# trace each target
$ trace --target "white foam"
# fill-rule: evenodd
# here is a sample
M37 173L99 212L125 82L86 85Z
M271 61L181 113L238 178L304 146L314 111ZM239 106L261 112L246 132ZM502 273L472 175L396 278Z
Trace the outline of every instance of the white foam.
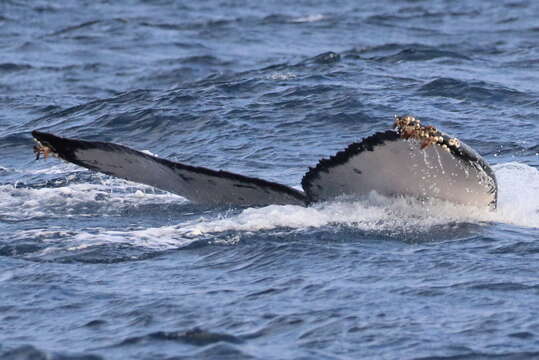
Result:
M288 72L286 73L273 73L268 79L281 81L289 80L293 79L297 77L295 74Z
M326 19L328 17L321 14L311 14L311 15L300 17L295 18L290 21L296 23L316 22Z
M57 162L52 166L45 161L40 164L43 168L37 168L32 167L24 169L19 169L17 172L24 174L35 175L48 174L46 175L57 174L63 174L67 172L83 172L88 171L85 169L70 163L64 162Z
M115 212L119 209L153 203L160 204L185 202L185 199L176 195L155 190L151 187L113 178L102 176L102 181L98 184L81 183L51 188L44 187L40 188L16 187L15 185L0 185L0 217L9 220L26 220L38 217L60 218L76 216L96 216L96 210L95 206L85 211L84 204L101 205L104 210ZM107 211L97 213L98 216L107 216Z

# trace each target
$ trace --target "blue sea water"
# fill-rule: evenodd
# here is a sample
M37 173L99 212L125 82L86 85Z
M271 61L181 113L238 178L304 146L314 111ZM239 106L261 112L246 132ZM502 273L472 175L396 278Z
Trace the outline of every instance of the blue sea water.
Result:
M483 1L301 1L292 2L216 0L183 2L167 0L92 1L3 0L0 4L0 329L0 359L420 359L539 359L539 3L531 0ZM441 203L373 196L363 201L321 203L308 208L293 206L235 208L195 205L178 196L99 174L53 159L34 161L30 131L37 129L71 137L115 142L178 161L268 179L296 187L309 166L372 133L390 128L394 114L411 114L469 143L492 164L499 182L499 206L496 212Z

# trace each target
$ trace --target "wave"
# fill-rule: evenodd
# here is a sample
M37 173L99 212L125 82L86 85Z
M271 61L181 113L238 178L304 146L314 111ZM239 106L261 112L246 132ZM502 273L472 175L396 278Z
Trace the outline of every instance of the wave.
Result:
M26 70L33 68L31 65L27 64L7 63L0 63L0 72L12 72Z
M54 37L60 35L64 35L69 34L75 32L76 34L79 30L89 28L95 25L102 26L108 25L109 27L103 30L106 31L111 31L111 27L115 24L119 24L124 25L128 23L128 20L123 18L115 18L111 19L107 19L103 20L99 19L91 20L76 24L63 27L45 36ZM91 38L93 35L80 35L75 38L80 39L84 39ZM85 34L90 34L90 32L86 31Z
M458 99L462 99L493 103L499 103L504 102L512 104L526 104L536 100L534 98L525 93L499 85L482 81L471 81L459 80L451 78L438 78L421 86L418 90L418 94L425 96L438 96Z
M0 358L8 360L44 359L55 360L101 360L104 359L100 356L92 354L72 354L52 352L44 351L30 345L23 345L13 349L0 352Z
M239 337L224 333L217 333L204 330L197 328L185 331L159 331L150 333L146 335L127 338L120 343L112 347L117 347L151 341L171 341L185 343L197 346L204 346L220 342L223 342L235 344L240 344L244 341Z
M350 50L345 53L347 57L363 57L369 60L380 62L385 62L392 63L404 61L426 61L441 58L463 60L471 60L471 58L461 53L451 50L444 49L444 46L440 46L436 47L417 43L403 44L393 43L388 43L380 45L372 46L363 48Z

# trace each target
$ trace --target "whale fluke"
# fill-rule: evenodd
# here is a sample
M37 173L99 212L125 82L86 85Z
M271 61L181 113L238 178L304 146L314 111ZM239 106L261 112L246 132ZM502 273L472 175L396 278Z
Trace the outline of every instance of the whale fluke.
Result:
M466 205L495 208L496 204L497 185L494 174L486 162L469 147L460 141L459 149L432 144L422 149L420 140L411 138L405 139L396 131L391 130L374 134L358 143L351 144L346 149L327 159L322 159L315 168L311 168L302 180L302 186L310 201L323 201L332 199L338 196L364 196L373 191L386 196L409 196L422 199L435 198ZM447 139L451 139L446 135L442 135Z
M92 170L151 186L180 195L196 203L249 206L279 204L307 205L313 202L330 200L340 196L362 197L373 191L386 196L409 196L422 199L434 198L471 206L495 208L497 199L497 185L495 176L489 165L471 147L431 126L424 126L412 116L396 117L395 129L376 133L356 143L349 145L346 149L327 159L323 159L302 178L302 185L305 192L277 183L224 171L192 166L152 156L118 144L69 139L37 131L31 133L39 144L35 149L37 157L52 155Z
M89 169L95 171L151 186L180 195L195 203L222 205L230 205L251 206L275 204L287 204L304 205L308 202L303 192L281 184L224 171L217 171L201 167L192 166L160 158L137 151L122 145L104 142L85 141L60 137L52 134L36 131L31 132L39 144L36 148L38 158L41 152L46 156L53 155L67 161Z

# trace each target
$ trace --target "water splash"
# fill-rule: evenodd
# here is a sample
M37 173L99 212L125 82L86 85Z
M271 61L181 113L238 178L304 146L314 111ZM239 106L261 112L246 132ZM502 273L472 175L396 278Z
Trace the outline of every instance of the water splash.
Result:
M67 175L65 185L56 187L26 187L15 184L0 185L0 219L10 221L24 221L36 218L60 218L82 216L104 216L117 214L120 209L148 204L159 204L182 203L187 201L176 195L163 192L147 186L99 175L95 175L101 179L100 183L95 184L87 183L73 183L69 181L74 179L74 175Z
M174 225L117 231L100 228L73 231L62 237L62 241L69 241L71 250L82 249L89 246L110 243L126 243L152 249L165 249L182 247L199 240L224 243L237 243L240 234L264 231L304 231L331 226L336 230L344 227L362 231L386 234L397 237L412 233L429 233L434 227L462 223L471 223L483 226L493 223L501 223L533 228L539 228L539 173L537 169L521 163L512 162L494 166L499 185L498 209L494 211L436 201L423 201L407 198L387 198L373 193L366 199L359 201L336 201L317 204L310 207L273 205L260 208L249 208L242 211L201 216L196 219ZM76 184L55 188L30 189L26 188L16 188L10 185L0 186L1 207L0 214L4 217L70 216L70 209L76 209L78 203L99 202L114 208L137 206L145 202L154 203L181 202L181 197L164 193L154 193L147 187L116 179L104 178L108 180L100 184ZM19 234L24 237L40 237L41 230L33 230ZM18 209L16 216L9 212L14 208Z
M510 162L493 166L497 178L499 191L498 194L498 207L497 211L491 214L487 214L492 221L534 228L539 228L539 170L528 165L516 162Z
M475 223L479 224L502 223L525 227L539 228L539 171L527 165L515 162L493 166L499 185L498 209L494 211L439 201L423 201L407 198L388 198L373 193L366 200L353 202L339 201L318 204L307 208L295 206L270 206L262 208L251 208L244 210L241 214L228 218L201 222L190 227L193 234L215 233L229 231L256 231L280 228L291 228L295 229L336 225L344 225L360 230L390 232L394 234L412 232L427 232L435 226L453 223Z

